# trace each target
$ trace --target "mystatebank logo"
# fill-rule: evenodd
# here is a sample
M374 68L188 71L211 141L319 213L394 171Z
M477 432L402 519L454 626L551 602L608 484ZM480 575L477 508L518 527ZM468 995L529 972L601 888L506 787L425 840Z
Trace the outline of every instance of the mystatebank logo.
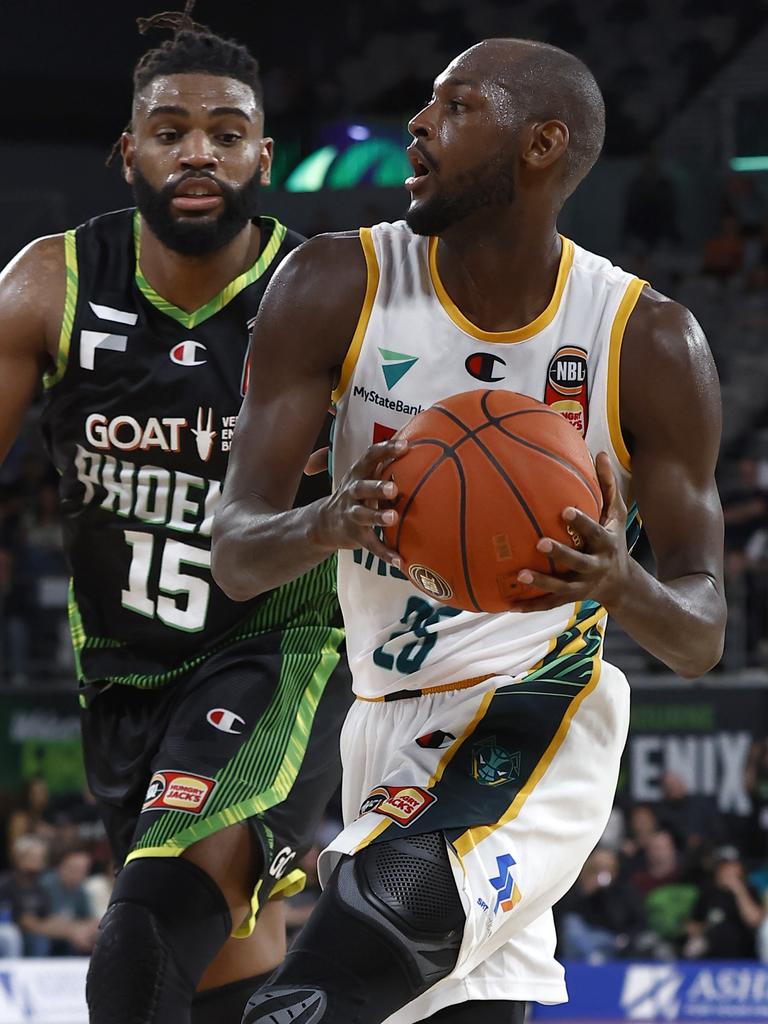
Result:
M422 411L422 405L414 405L406 403L401 400L393 400L387 396L382 395L372 389L367 389L363 386L359 385L355 385L353 389L353 397L358 398L362 398L365 402L380 406L394 412L402 413L408 416L413 416Z

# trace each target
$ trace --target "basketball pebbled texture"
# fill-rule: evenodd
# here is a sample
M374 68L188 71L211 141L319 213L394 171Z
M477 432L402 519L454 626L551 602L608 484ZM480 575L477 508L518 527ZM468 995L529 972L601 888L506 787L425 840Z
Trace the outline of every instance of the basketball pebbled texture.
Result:
M406 564L405 569L414 585L440 602L471 611L502 612L515 602L542 595L541 589L517 582L517 572L526 568L550 574L557 571L552 559L536 550L536 543L545 535L572 547L581 547L582 538L562 520L562 511L571 504L598 521L603 502L591 455L579 433L561 414L527 396L510 391L481 389L448 397L414 417L397 435L409 440L408 451L386 469L386 477L395 480L400 493L394 505L399 513L399 522L385 530L385 542L399 551Z

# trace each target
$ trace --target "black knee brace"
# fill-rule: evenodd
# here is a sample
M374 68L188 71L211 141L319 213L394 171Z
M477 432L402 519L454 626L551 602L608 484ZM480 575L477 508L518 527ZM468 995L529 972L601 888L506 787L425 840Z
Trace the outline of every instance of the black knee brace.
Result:
M377 1024L451 972L457 961L466 917L455 885L442 832L405 838L369 847L353 858L345 858L337 868L310 919L298 937L284 964L273 974L269 984L251 997L242 1024L285 1024L297 1017L305 1024Z
M86 985L90 1024L189 1024L191 1001L203 972L226 940L231 930L231 920L227 905L219 889L207 873L189 861L181 858L148 858L130 862L120 873L91 958Z

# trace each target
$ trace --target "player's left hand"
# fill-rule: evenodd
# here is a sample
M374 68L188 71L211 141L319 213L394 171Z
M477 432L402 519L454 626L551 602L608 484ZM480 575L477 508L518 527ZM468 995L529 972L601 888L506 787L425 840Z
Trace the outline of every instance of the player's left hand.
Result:
M549 575L530 569L523 569L518 574L518 582L549 592L542 596L517 602L510 606L511 611L530 612L548 610L577 601L594 600L609 609L626 585L630 559L626 543L626 529L627 511L607 454L601 451L596 458L596 470L603 497L603 509L599 523L572 506L562 512L564 523L582 537L585 545L579 550L544 536L538 543L536 548L564 570L556 575Z

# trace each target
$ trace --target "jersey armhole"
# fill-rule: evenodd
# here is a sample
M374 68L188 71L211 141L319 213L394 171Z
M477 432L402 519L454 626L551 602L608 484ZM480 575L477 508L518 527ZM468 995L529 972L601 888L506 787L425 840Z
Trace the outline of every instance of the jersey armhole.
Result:
M332 402L336 405L346 392L358 360L370 318L378 287L380 272L373 241L371 228L360 228L359 236L366 262L367 276L366 292L357 325L341 368L340 380L332 394Z
M642 292L649 282L634 277L627 286L614 318L610 333L607 384L607 415L610 438L614 453L620 464L627 472L631 472L631 457L622 434L620 415L620 357L627 322Z
M44 388L49 389L61 381L66 371L69 357L70 345L78 294L78 271L76 237L76 231L72 229L65 232L64 238L65 248L65 299L57 353L55 369L44 374L42 379Z

